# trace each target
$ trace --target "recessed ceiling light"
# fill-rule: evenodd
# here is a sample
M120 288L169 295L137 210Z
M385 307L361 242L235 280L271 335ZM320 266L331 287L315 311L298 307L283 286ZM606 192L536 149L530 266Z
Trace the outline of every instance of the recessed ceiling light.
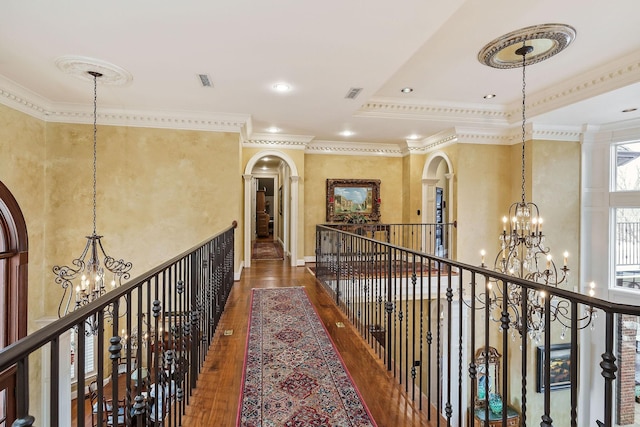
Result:
M622 110L623 113L625 113L637 111L637 108L629 108Z
M266 130L270 133L276 133L280 132L280 129L277 127L274 126L270 127Z
M273 85L273 89L278 92L287 92L291 90L291 86L289 84L282 82L281 82Z
M265 157L261 159L265 162L267 162L271 159L269 157Z
M413 92L413 88L409 87L405 87L401 89L401 92L404 93L409 93Z
M408 136L407 139L412 140L416 140L420 138L420 136L416 134L412 134Z
M494 94L487 94L482 97L485 99L491 99L496 97L496 95Z
M347 130L340 132L340 135L347 137L354 135L354 132Z

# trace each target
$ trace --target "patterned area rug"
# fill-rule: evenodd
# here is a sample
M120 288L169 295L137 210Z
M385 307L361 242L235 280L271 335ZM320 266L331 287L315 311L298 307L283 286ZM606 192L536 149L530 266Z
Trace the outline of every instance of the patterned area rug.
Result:
M278 242L272 241L254 241L252 249L252 259L260 260L264 260L283 259L283 253L282 246Z
M245 427L272 426L300 427L335 426L376 426L359 393L346 370L340 357L303 288L253 289L243 384L236 425Z

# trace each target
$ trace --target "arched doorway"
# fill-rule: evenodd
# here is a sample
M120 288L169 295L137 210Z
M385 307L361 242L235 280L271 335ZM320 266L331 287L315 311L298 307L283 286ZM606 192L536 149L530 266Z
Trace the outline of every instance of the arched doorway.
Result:
M259 161L266 157L275 157L281 160L283 164L283 168L279 182L282 187L282 195L278 203L278 210L281 199L283 216L282 214L283 242L285 253L290 255L290 266L297 266L298 244L298 197L299 175L294 161L286 154L276 150L265 150L256 154L248 161L243 175L244 181L244 267L251 267L251 257L252 241L254 234L254 209L255 203L254 199L257 175L255 173L255 168Z
M422 223L448 223L453 222L455 217L454 196L454 189L453 180L454 176L452 163L448 157L444 152L439 151L430 154L425 163L422 176ZM436 251L436 255L442 256L450 258L454 258L455 254L454 236L450 234L446 236L441 235L441 239L437 244ZM452 229L451 233L455 233L455 229Z
M27 312L27 281L28 241L25 221L17 202L7 187L0 181L0 349L26 336L26 316L19 314ZM0 374L0 427L8 426L12 424L16 417L17 410L15 397L16 375L16 370L13 366Z

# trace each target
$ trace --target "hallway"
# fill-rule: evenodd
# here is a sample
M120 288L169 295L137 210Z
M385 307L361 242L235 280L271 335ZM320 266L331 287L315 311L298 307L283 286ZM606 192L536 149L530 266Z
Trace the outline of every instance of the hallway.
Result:
M250 268L244 270L240 281L235 283L208 356L199 379L197 387L190 399L182 425L196 426L235 426L241 384L251 289L296 286L304 286L334 342L378 426L385 427L428 426L427 416L414 409L410 399L406 399L401 388L359 337L329 298L328 294L315 282L315 278L306 267L289 267L285 261L257 261ZM337 328L336 322L344 322L345 328ZM225 335L224 331L232 331L232 335ZM435 411L432 416L435 420Z

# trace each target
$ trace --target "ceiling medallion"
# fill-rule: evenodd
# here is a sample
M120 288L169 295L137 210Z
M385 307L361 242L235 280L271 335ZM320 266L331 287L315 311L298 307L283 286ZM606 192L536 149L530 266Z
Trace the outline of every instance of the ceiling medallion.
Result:
M117 85L125 85L129 83L133 80L132 74L120 67L104 61L88 57L69 55L58 57L55 61L56 66L64 72L87 81L93 82L93 76L88 72L97 72L101 74L100 81L101 84Z
M484 64L496 68L505 69L523 67L522 54L515 53L517 49L522 47L523 43L534 48L532 53L526 56L526 65L534 64L547 59L565 49L576 38L576 29L568 25L555 23L551 24L542 24L523 28L504 35L492 41L483 47L478 54L478 60Z

